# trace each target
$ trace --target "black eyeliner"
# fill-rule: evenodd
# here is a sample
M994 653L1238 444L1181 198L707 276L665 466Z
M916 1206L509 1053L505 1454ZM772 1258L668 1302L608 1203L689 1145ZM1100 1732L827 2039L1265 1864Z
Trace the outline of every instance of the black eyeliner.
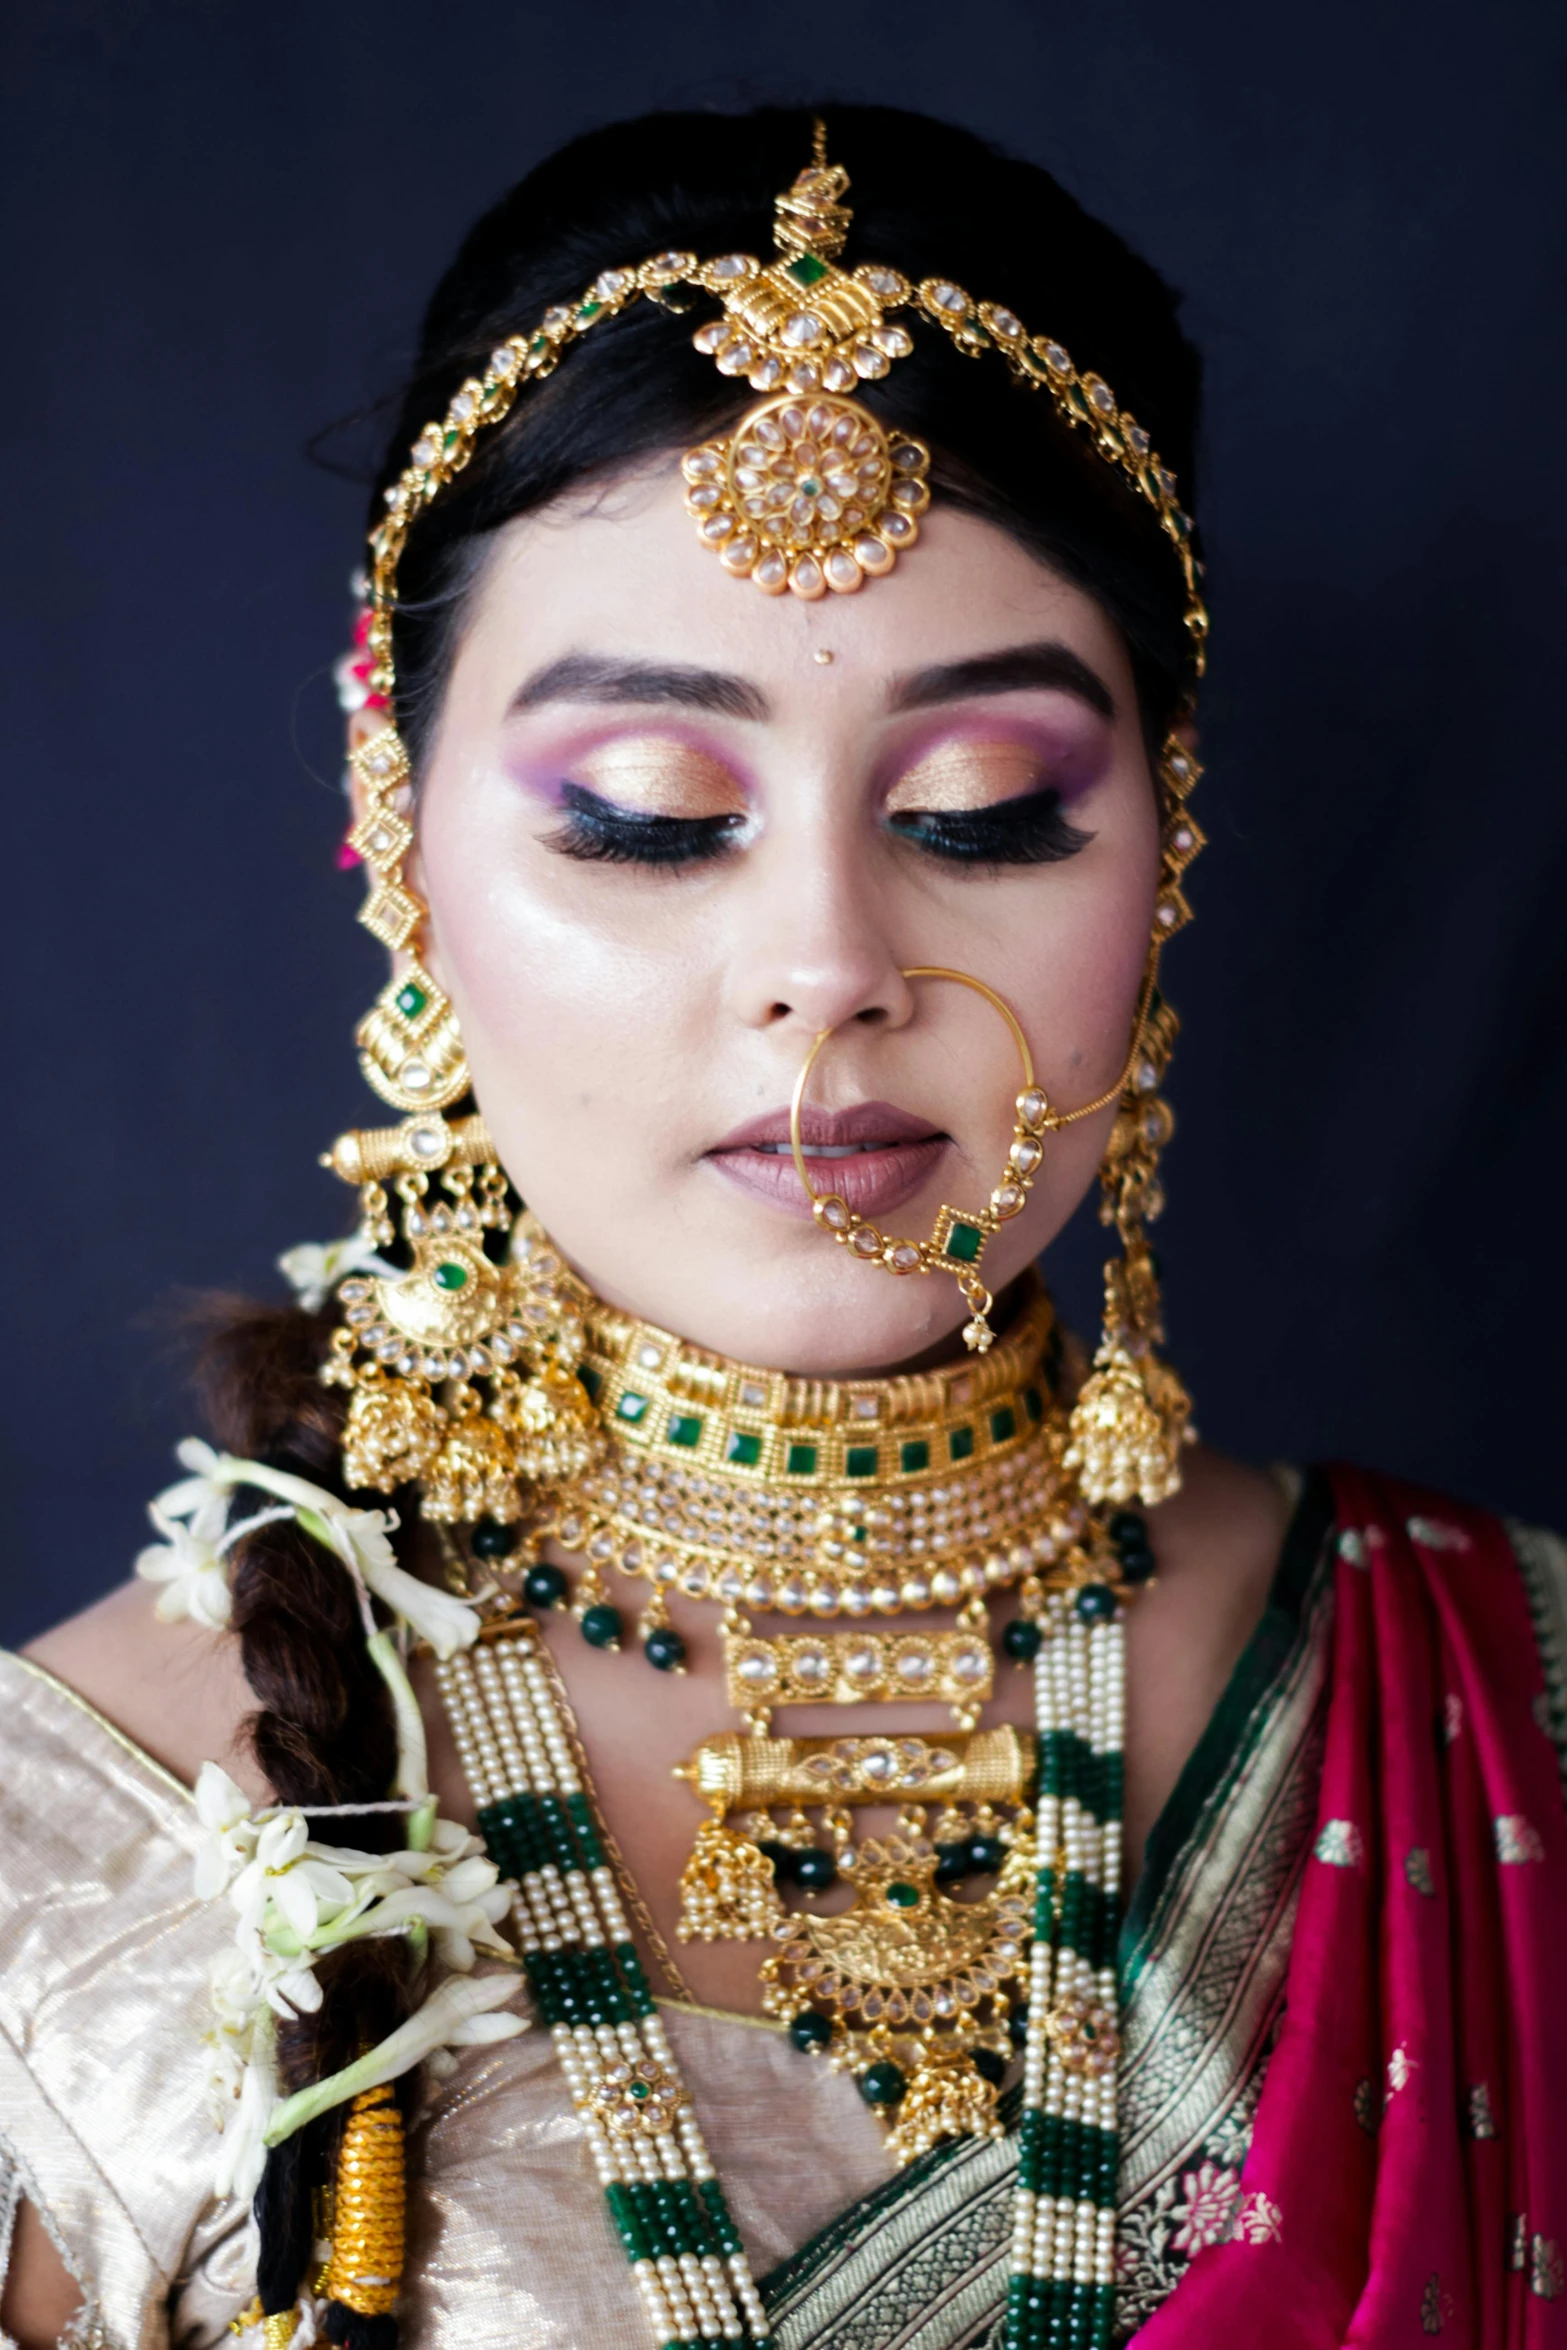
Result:
M580 861L676 868L713 860L725 853L745 818L729 814L691 820L623 809L579 785L567 783L561 788L566 821L544 841L551 851Z
M1061 808L1060 793L1046 788L977 809L913 811L888 817L889 827L900 836L945 861L981 865L1025 865L1064 861L1088 845L1095 835L1072 824Z

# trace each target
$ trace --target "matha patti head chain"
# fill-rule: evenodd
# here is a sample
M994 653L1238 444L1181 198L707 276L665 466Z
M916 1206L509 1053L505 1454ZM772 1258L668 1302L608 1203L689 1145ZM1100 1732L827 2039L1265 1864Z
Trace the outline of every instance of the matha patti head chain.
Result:
M656 2345L769 2340L768 2322L634 1943L622 1892L675 1988L679 1972L616 1860L536 1612L568 1604L588 1642L612 1650L628 1636L621 1584L646 1590L634 1637L650 1665L678 1674L688 1658L669 1600L713 1603L735 1728L703 1739L680 1772L707 1811L681 1882L680 1939L760 1942L763 2003L800 2049L852 2074L903 2162L955 2133L1002 2134L1007 2067L1023 2061L1006 2350L1100 2350L1111 2326L1116 2174L1116 1979L1125 1608L1155 1568L1141 1504L1176 1490L1190 1401L1166 1364L1149 1222L1172 1117L1159 1092L1177 1027L1156 986L1161 947L1190 917L1181 878L1203 839L1186 806L1199 766L1175 731L1159 757L1164 849L1147 966L1122 1077L1097 1100L1065 1109L1047 1097L1013 1007L984 979L933 965L904 976L975 991L1009 1027L1021 1070L1002 1167L982 1206L943 1206L928 1240L891 1237L812 1184L799 1119L830 1030L812 1042L792 1103L794 1160L824 1232L873 1271L954 1277L969 1307L968 1363L881 1380L820 1381L729 1361L602 1303L513 1202L471 1087L455 1013L420 954L426 910L405 877L415 815L409 758L392 716L398 562L417 519L527 391L637 301L714 303L694 343L758 396L733 427L685 456L686 501L702 543L738 581L807 600L862 591L914 548L930 497L930 451L857 398L933 332L1041 395L1147 509L1180 566L1195 674L1208 632L1188 519L1145 431L1063 347L946 279L842 260L853 218L819 125L814 159L776 203L774 257L669 252L601 273L581 296L506 339L419 435L370 541L366 609L350 676L361 809L349 837L370 878L361 918L396 960L357 1037L363 1075L401 1122L340 1136L326 1163L360 1190L360 1234L334 1257L336 1327L322 1377L345 1392L344 1483L364 1495L409 1493L441 1542L452 1590L435 1602L331 1514L342 1505L252 1463L217 1463L229 1482L278 1493L376 1596L435 1645L440 1688L491 1860L512 1889L511 1930L588 2143ZM1027 1276L999 1333L980 1261L995 1233L1022 1209L1056 1131L1114 1106L1100 1212L1118 1238L1093 1365L1074 1363L1037 1276ZM333 2338L363 2350L396 2301L404 2184L395 2106L378 2086L409 2061L362 2064L272 2109L268 2145L337 2103L350 2111L337 2159L338 2236L325 2267ZM786 1737L773 1718L791 1707L902 1702L947 1707L950 1730ZM1034 1732L978 1727L995 1681L987 1602L1013 1596L999 1649L1035 1675ZM295 2323L274 2285L262 2306L271 2350ZM371 1647L395 1690L399 1671L383 1630ZM397 1794L423 1788L405 1751ZM848 1908L809 1907L845 1887Z

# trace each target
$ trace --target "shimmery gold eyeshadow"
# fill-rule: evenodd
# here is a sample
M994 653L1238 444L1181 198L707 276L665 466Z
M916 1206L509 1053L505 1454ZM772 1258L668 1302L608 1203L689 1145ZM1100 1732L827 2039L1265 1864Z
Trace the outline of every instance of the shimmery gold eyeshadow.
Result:
M1010 740L988 742L964 739L940 743L901 775L890 791L884 806L886 814L943 813L988 808L1037 788L1041 764L1039 752L1028 744Z
M721 761L697 747L669 737L620 738L602 744L571 764L569 779L622 807L641 814L687 819L746 813L746 799L733 774Z

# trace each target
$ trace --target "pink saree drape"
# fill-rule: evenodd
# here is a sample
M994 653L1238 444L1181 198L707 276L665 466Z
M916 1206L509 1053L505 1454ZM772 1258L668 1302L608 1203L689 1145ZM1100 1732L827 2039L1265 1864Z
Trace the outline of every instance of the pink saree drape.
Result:
M1338 1525L1333 1670L1320 1808L1294 1932L1284 2014L1226 2238L1198 2252L1174 2293L1135 2336L1140 2350L1401 2350L1437 2337L1478 2350L1545 2350L1567 2339L1567 1973L1567 1820L1525 1592L1503 1528L1489 1516L1347 1468L1332 1472Z

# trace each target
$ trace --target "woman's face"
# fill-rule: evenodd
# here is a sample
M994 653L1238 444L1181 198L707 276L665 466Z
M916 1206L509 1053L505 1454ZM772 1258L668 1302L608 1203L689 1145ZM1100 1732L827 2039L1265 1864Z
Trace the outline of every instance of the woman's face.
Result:
M730 577L698 542L672 468L508 526L475 592L422 782L416 879L429 902L428 960L459 1014L478 1099L508 1173L566 1257L603 1297L708 1349L804 1375L842 1375L904 1364L948 1340L969 1311L947 1275L899 1278L858 1261L812 1221L788 1153L787 1104L812 1038L832 1027L811 1084L805 1131L813 1175L891 1236L925 1238L941 1205L979 1209L1001 1177L1022 1075L1007 1028L971 990L901 976L910 965L956 966L998 990L1016 1010L1051 1102L1070 1110L1113 1086L1126 1056L1158 879L1159 826L1127 657L1103 611L992 526L938 505L896 573L850 598L772 600ZM1112 1110L1051 1136L1028 1207L989 1243L982 1276L998 1293L1060 1230L1094 1176Z

